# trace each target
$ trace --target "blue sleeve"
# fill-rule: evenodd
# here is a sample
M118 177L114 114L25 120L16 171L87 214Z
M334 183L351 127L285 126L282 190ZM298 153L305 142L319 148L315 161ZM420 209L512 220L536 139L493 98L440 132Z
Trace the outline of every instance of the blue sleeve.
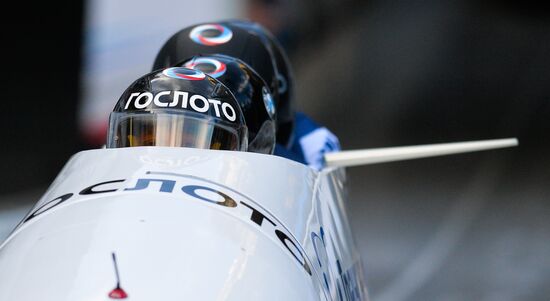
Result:
M278 144L276 144L274 151L274 155L282 157L299 162L301 163L306 164L305 160L301 154L293 152L293 151L286 148L282 145Z
M280 156L306 164L318 170L320 170L324 165L324 153L341 150L338 138L326 128L321 126L301 112L297 112L295 116L295 123L293 139L290 149L288 149L278 144L275 149L275 154Z

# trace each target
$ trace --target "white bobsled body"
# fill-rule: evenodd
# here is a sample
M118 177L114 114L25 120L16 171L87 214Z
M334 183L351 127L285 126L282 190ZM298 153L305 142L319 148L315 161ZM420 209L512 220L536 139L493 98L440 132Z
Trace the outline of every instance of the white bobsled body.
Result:
M278 157L251 153L163 147L135 147L84 151L73 156L41 199L0 247L0 300L36 301L87 300L263 300L268 301L367 300L360 257L356 250L346 214L344 194L344 171L337 167L317 172L306 166Z

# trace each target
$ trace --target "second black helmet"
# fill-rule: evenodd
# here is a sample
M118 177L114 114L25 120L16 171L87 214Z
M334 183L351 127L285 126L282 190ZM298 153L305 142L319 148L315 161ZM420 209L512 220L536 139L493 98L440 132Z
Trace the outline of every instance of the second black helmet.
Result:
M241 60L233 57L217 54L212 55L198 55L177 64L179 66L199 70L215 78L225 85L233 94L238 102L243 113L248 130L248 151L253 152L269 154L273 153L275 147L276 137L276 115L274 102L268 86L265 82L254 70Z

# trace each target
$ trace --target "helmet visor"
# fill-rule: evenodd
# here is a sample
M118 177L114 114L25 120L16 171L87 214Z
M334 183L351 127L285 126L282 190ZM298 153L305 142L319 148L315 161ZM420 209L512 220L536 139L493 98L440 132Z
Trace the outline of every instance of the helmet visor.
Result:
M184 113L180 112L176 113L130 113L112 112L110 118L110 129L107 144L107 148L118 148L125 147L148 146L188 147L205 149L228 150L243 150L240 141L239 130L225 125L211 119L205 119L202 115L200 118L188 112Z

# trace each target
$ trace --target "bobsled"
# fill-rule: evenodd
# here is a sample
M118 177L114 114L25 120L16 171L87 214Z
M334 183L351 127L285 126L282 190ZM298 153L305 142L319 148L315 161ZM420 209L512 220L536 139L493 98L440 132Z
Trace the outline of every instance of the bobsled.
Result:
M276 156L244 152L172 147L137 147L85 150L73 155L41 198L0 246L0 300L36 301L85 300L219 300L308 301L369 300L361 258L356 247L347 212L345 167L418 158L517 145L515 138L503 140L337 152L325 154L326 167L319 171L302 164Z

